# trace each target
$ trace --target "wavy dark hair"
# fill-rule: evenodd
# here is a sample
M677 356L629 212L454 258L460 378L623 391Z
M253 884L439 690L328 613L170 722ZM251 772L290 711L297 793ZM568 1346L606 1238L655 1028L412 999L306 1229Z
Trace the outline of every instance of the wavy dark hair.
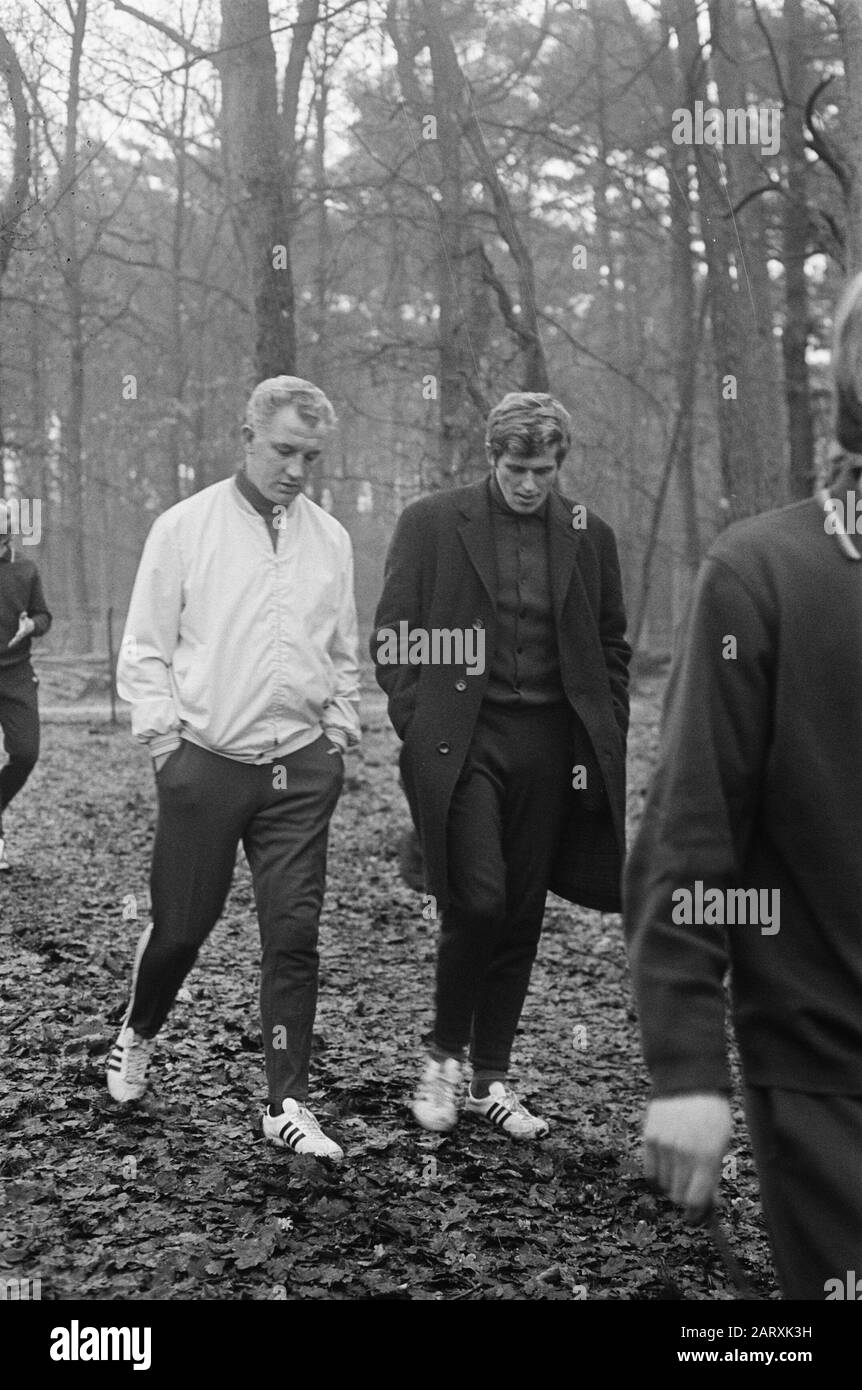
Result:
M494 464L505 453L522 458L536 458L547 449L554 448L557 463L562 463L571 445L572 420L568 412L559 401L546 393L510 392L491 411L487 419L485 443L489 459Z

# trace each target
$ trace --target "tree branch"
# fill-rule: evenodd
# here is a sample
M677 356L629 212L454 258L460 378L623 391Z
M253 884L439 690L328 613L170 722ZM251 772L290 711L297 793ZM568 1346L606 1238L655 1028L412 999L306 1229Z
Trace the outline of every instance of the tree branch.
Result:
M0 27L0 73L5 80L14 117L15 133L12 172L9 187L0 205L0 282L5 275L12 252L14 231L25 210L29 190L31 150L30 129L30 117L24 90L24 76L16 54L4 30Z
M805 108L805 125L810 134L812 147L821 159L834 173L845 196L849 196L850 186L850 172L845 160L839 150L815 124L814 119L816 101L821 93L834 78L831 73L819 82L807 100Z
M775 179L769 181L764 185L750 191L735 204L723 216L725 220L733 217L741 211L749 202L765 193L776 192L786 196L787 192L779 180Z
M112 0L114 8L135 18L160 32L171 40L191 56L197 59L202 59L212 56L203 49L196 45L172 26L121 0Z
M772 63L783 106L788 106L790 102L790 97L787 90L776 50L771 36L760 11L757 0L751 0L751 5L755 18L756 23L762 34L769 50Z
M297 145L296 130L301 82L310 43L319 15L319 0L302 0L299 11L282 83L282 108L281 115L287 176L288 195L292 198L297 158Z

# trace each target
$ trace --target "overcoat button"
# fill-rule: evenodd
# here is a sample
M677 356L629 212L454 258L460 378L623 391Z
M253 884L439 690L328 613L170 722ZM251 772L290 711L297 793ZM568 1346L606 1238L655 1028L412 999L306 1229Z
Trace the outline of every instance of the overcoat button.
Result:
M467 687L467 683L465 679L460 679L455 682L455 688L458 692L462 692L466 691Z
M438 752L442 754L448 754L450 751L450 746L447 742L442 742L438 744Z

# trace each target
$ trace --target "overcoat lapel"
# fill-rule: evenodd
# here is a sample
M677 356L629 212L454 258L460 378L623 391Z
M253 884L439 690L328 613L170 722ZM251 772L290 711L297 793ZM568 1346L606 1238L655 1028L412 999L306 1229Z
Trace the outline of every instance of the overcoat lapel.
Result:
M460 503L461 520L458 525L458 531L466 554L487 593L492 608L496 611L497 567L490 513L490 503L486 481L476 484Z
M572 582L578 567L578 557L582 532L573 528L571 523L572 519L569 509L558 493L552 492L549 499L549 522L548 529L549 551L549 565L554 616L558 634L563 630L563 612ZM579 613L589 612L589 604L578 573L576 598Z

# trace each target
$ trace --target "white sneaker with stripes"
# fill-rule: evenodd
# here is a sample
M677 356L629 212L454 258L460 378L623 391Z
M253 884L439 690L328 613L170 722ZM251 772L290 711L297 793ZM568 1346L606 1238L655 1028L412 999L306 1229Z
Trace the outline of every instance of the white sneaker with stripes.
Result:
M109 1093L117 1102L126 1103L141 1099L147 1088L147 1073L154 1046L154 1040L148 1040L136 1034L129 1024L133 1006L139 968L141 960L152 933L152 922L142 932L137 943L132 972L132 983L129 1002L117 1039L108 1056L106 1066L106 1076Z
M465 1111L486 1120L513 1138L527 1140L541 1138L549 1132L549 1123L541 1117L533 1116L522 1103L512 1089L500 1081L493 1081L489 1087L489 1095L482 1099L476 1099L469 1088L465 1105Z
M282 1113L274 1115L270 1113L271 1106L264 1113L262 1125L265 1138L271 1143L279 1147L288 1148L299 1154L328 1158L337 1162L343 1158L343 1152L339 1146L325 1135L315 1117L309 1109L292 1098L283 1100Z
M126 1103L141 1099L147 1088L147 1073L155 1041L139 1037L131 1027L123 1027L108 1057L106 1068L108 1090L113 1099L119 1102Z

